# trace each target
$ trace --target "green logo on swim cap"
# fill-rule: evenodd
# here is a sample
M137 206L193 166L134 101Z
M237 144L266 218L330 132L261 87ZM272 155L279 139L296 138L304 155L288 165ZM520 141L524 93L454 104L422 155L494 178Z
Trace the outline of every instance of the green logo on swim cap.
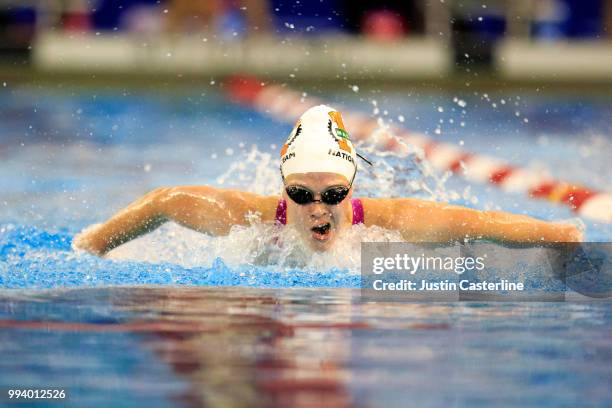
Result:
M336 132L337 136L338 136L345 139L350 140L349 137L348 133L344 130L340 128L335 128Z

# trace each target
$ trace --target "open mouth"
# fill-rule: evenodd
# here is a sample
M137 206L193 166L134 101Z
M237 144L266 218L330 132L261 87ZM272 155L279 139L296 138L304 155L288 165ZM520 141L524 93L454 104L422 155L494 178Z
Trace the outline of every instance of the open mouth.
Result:
M326 223L310 228L313 233L313 237L316 239L320 240L324 240L328 238L331 230L331 225L330 223Z

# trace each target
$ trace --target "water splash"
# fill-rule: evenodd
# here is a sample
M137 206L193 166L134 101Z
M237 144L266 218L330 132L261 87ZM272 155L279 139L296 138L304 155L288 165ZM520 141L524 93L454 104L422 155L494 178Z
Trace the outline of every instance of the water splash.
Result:
M238 159L231 164L227 171L217 178L217 182L221 187L237 188L258 194L267 195L277 195L281 190L282 185L277 160L272 158L270 153L260 151L254 144L249 152L242 152Z
M188 268L213 266L217 259L222 259L224 264L236 270L243 266L265 266L269 271L286 272L297 269L312 273L337 269L344 270L351 274L360 274L360 242L395 242L403 240L398 232L386 230L377 226L367 227L363 225L356 225L341 232L334 247L325 253L312 252L305 246L296 230L290 226L281 227L270 224L256 223L248 227L234 226L228 235L216 237L207 236L172 223L167 223L154 232L125 244L109 252L106 257L113 260L129 260L156 263L168 262Z
M423 149L413 145L397 135L402 126L398 127L393 119L388 117L388 111L380 108L378 101L371 99L371 103L374 108L372 114L376 119L377 126L370 135L356 145L359 151L366 152L376 165L371 169L366 167L370 172L369 177L358 178L358 186L366 186L365 190L358 187L357 191L369 196L390 198L397 197L410 197L447 202L456 200L462 196L456 191L449 189L446 184L452 173L448 171L441 174L436 170L425 156ZM405 122L405 117L401 114L398 118L399 122Z

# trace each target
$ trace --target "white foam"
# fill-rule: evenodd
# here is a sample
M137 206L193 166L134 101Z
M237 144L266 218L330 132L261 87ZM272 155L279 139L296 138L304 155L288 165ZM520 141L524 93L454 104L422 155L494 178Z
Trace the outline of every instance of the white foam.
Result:
M363 225L355 225L340 234L334 247L325 253L313 252L304 245L295 230L289 226L281 227L270 224L257 223L249 227L235 226L228 235L217 237L208 236L188 229L173 223L167 223L155 231L125 244L109 252L105 257L115 260L130 260L157 263L169 262L189 268L196 267L210 267L217 258L221 258L227 266L234 268L244 265L261 265L270 266L281 271L296 268L312 271L330 270L334 268L347 269L352 273L360 273L360 242L397 242L402 240L398 232L385 230L379 227L367 227Z

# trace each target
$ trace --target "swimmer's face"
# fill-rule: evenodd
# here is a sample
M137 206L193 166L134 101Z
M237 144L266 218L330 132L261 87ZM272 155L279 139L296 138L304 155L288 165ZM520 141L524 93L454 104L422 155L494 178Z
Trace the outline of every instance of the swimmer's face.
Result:
M310 248L316 251L325 251L333 245L339 231L351 225L352 218L352 207L350 203L352 192L352 187L345 199L338 204L332 205L317 201L302 205L296 204L287 194L284 188L283 197L287 203L287 222L292 224L299 232L302 238ZM349 182L344 176L333 173L303 173L291 175L285 179L285 188L293 186L306 188L314 193L314 200L321 200L321 193L332 187L348 187Z

